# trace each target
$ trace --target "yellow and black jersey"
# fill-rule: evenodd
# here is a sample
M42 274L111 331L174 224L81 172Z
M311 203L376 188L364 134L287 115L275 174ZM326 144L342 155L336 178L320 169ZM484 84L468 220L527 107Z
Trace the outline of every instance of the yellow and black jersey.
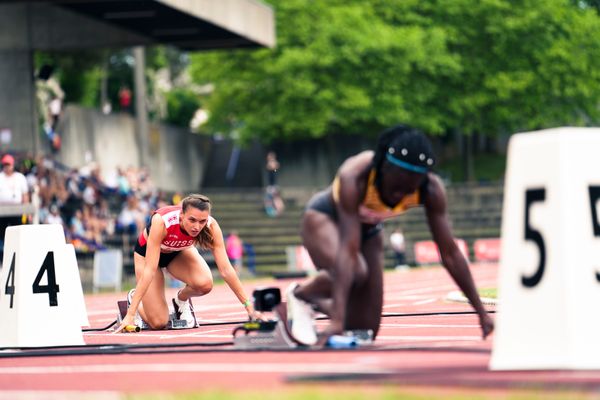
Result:
M381 199L377 188L375 182L376 173L375 169L371 169L368 179L366 193L359 207L359 216L362 223L369 224L377 224L385 220L399 215L411 208L422 205L422 195L420 189L403 197L401 201L393 207L388 207ZM336 176L332 188L333 199L337 204L339 201L339 196L340 188L339 177Z

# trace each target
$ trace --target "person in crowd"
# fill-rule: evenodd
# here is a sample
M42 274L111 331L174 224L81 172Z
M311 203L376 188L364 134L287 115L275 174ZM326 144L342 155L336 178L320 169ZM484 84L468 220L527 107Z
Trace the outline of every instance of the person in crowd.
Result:
M305 344L325 344L331 335L342 334L344 330L372 330L375 338L380 326L383 302L383 240L382 221L400 214L413 207L422 206L434 240L440 249L443 265L477 312L484 339L493 331L494 325L479 297L466 260L456 245L451 231L447 208L447 198L440 178L431 171L434 164L434 156L430 142L422 132L408 126L398 125L384 131L379 137L375 151L365 151L349 158L341 165L331 186L313 196L307 205L302 221L301 231L303 243L320 273L304 282L291 284L286 292L290 330L296 339ZM329 324L318 336L314 324L313 307L330 316Z
M2 170L0 173L0 205L12 205L25 204L30 202L28 186L27 180L25 176L19 172L15 170L15 158L10 154L5 154L1 159ZM10 216L0 217L0 256L4 246L5 232L6 228L10 226L21 225L23 222L23 217L19 215L17 216Z
M49 213L46 216L43 222L43 223L50 224L55 224L64 225L63 219L62 218L60 214L58 206L56 204L52 204L49 209Z
M51 128L53 132L56 132L62 111L62 99L58 96L54 94L51 99L48 105L48 111L50 122Z
M265 191L264 204L265 211L267 215L271 217L275 217L280 216L284 212L285 208L285 204L282 198L278 187L274 186L268 186Z
M142 231L144 227L144 213L139 209L137 197L133 194L130 194L127 198L126 202L118 215L116 223L116 233L135 235Z
M118 93L119 103L121 111L127 112L131 112L132 104L132 91L127 86L123 85L120 88Z
M268 186L277 186L277 173L280 167L280 163L277 159L275 151L269 151L267 154L266 161L267 181Z
M233 230L227 237L226 244L226 251L230 261L238 274L239 275L241 271L242 265L243 247L243 243L241 239L238 235L237 231Z
M390 236L390 243L391 247L394 252L396 263L396 269L402 270L403 269L408 269L409 267L406 263L406 247L405 238L401 228L396 228Z

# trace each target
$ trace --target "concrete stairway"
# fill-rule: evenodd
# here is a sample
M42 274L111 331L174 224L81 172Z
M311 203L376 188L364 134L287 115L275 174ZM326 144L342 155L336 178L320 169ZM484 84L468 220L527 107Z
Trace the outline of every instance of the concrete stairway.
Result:
M301 245L300 222L304 206L315 190L308 188L282 188L286 209L282 216L273 218L266 215L263 206L263 190L259 188L242 189L212 188L201 192L210 197L213 204L213 215L218 221L225 235L235 229L245 244L252 246L255 253L256 272L260 274L270 274L287 269L286 247ZM499 237L500 233L503 189L501 184L479 185L462 184L447 187L449 213L455 237L467 240L471 253L474 240L480 238ZM399 217L386 222L384 226L385 238L385 267L393 267L395 263L393 253L389 246L389 236L396 227L401 227L405 235L407 246L407 261L414 264L414 243L421 240L432 240L423 208L416 208ZM126 273L133 273L132 251L134 238L128 238L128 244L123 248ZM215 267L210 253L202 254L211 267ZM122 237L114 238L114 244L122 243ZM247 255L244 255L244 265L248 265Z
M253 245L256 255L257 272L266 273L287 269L286 246L301 245L301 239L299 235L300 222L304 206L314 190L303 188L283 188L282 192L286 205L286 211L282 216L275 218L267 217L262 206L262 190L256 189L230 191L224 190L212 190L206 193L214 203L213 215L220 223L225 234L235 228L245 243ZM499 237L500 233L503 189L500 183L486 185L464 184L451 186L447 188L449 214L454 235L465 240L471 253L475 239ZM384 228L386 244L385 261L386 267L392 267L394 263L393 253L389 246L389 236L397 226L401 227L404 232L407 243L407 261L414 264L414 243L421 240L432 240L423 208L417 208L385 223Z
M285 270L287 266L286 247L300 245L301 241L299 233L300 221L304 204L299 202L297 197L286 195L285 190L283 194L286 207L285 211L280 217L269 217L265 212L263 204L263 189L237 189L233 190L221 189L212 189L202 192L210 198L213 205L212 215L217 219L225 235L235 229L245 245L250 245L254 248L257 272L261 274L270 274L271 272ZM244 265L248 265L247 254L244 255Z
M471 260L473 260L473 244L476 239L483 238L493 238L500 237L503 195L503 189L502 182L484 185L470 184L453 185L446 188L448 200L448 210L453 234L457 238L464 239L468 244ZM414 243L423 240L432 240L423 208L416 208L397 218L386 223L385 228L387 239L396 227L400 227L404 233L407 245L407 259L410 263L414 263ZM388 245L386 252L386 265L393 257L393 253Z

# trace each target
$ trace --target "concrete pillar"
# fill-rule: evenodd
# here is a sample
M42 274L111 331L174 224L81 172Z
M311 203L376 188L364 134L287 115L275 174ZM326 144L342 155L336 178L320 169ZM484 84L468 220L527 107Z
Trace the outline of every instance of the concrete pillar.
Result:
M133 50L135 60L134 75L134 82L135 86L134 91L135 104L136 122L136 129L138 138L139 150L139 158L142 166L148 166L149 152L149 133L148 118L146 102L146 92L147 94L145 76L145 52L143 47L137 45Z
M9 129L12 133L12 140L6 147L10 150L38 152L39 148L39 138L37 134L36 113L34 101L35 98L33 76L32 55L30 51L22 50L0 50L0 95L0 129Z
M33 60L33 53L29 44L31 40L31 21L30 8L26 5L19 5L9 4L0 6L0 129L7 129L11 131L11 142L2 148L14 151L31 151L36 152L40 150L35 99Z

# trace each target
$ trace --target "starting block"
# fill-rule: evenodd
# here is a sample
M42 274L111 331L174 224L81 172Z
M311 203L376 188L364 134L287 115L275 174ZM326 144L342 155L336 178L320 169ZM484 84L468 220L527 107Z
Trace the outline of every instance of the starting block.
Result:
M261 321L249 321L240 326L236 327L233 332L234 340L234 347L241 349L293 349L304 345L294 339L287 327L287 316L285 303L279 303L273 310L277 318L273 320ZM244 332L244 335L239 335L238 332Z
M234 347L241 349L288 349L303 348L308 347L294 338L287 324L287 309L286 304L281 302L281 296L279 288L267 288L265 289L256 289L253 293L255 309L262 312L273 311L275 319L264 321L249 321L237 327L233 330ZM351 348L371 344L373 336L373 330L345 331L343 336L332 336L325 346L333 348Z
M6 229L3 265L0 275L0 318L2 325L0 332L0 347L26 347L76 345L84 345L81 327L89 325L77 262L73 246L66 243L62 225L48 224L46 225L29 225L13 226Z
M181 329L191 329L199 326L198 322L195 326L189 327L187 325L187 321L183 320L177 318L176 312L171 312L169 315L169 321L164 329L172 329L176 330ZM117 326L121 323L127 313L128 309L128 304L126 300L117 302L118 311L117 320ZM152 329L144 322L142 327L139 327L143 330L147 330ZM191 302L191 298L189 301Z

